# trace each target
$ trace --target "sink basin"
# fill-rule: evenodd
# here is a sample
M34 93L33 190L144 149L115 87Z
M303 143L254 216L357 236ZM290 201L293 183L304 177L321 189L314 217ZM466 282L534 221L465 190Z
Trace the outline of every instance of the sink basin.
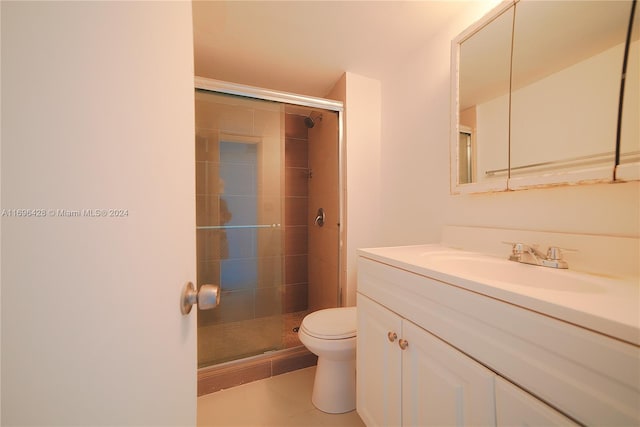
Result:
M564 292L583 293L600 293L606 290L600 278L570 271L525 264L486 256L470 254L460 254L452 252L426 252L421 254L425 267L473 280L507 283L511 285Z
M417 294L428 295L437 289L440 282L518 306L631 343L636 346L640 345L639 323L640 315L640 283L636 277L598 276L570 269L566 270L524 264L508 260L507 255L490 255L436 244L359 249L362 259L387 265L435 280L423 289L416 290ZM389 285L396 283L390 280Z

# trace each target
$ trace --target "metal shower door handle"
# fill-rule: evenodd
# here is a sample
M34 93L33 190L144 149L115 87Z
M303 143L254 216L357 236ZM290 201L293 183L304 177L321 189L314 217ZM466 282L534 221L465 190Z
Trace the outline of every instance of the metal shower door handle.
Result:
M187 282L184 287L181 296L181 313L184 315L189 314L194 304L197 304L201 310L205 310L215 308L220 302L220 296L221 294L219 285L212 285L208 284L200 286L199 293L192 282Z

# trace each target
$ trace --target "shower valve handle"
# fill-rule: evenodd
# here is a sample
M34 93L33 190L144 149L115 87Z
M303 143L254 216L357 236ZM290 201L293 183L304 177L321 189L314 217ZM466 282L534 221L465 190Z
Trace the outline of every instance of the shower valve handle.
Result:
M325 218L324 208L319 208L317 212L316 217L314 221L314 224L320 227L324 226Z
M201 285L198 292L192 282L188 282L183 289L181 297L181 313L184 315L189 314L194 304L197 304L201 310L205 310L215 308L220 302L220 285Z

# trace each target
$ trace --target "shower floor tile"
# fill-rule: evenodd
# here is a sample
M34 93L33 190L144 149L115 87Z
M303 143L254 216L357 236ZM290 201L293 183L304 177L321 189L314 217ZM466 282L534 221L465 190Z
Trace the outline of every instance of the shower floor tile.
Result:
M276 350L295 347L302 345L294 328L300 326L303 318L309 312L305 311L275 316L202 326L198 327L198 353L199 367L204 367L257 355Z
M311 395L316 367L311 367L242 385L203 396L198 398L197 425L201 426L346 426L361 427L365 425L355 411L344 414L328 414L318 410L311 404Z

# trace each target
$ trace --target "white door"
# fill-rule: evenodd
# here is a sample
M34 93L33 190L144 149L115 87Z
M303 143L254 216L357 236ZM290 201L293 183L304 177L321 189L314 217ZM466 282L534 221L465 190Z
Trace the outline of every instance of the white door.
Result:
M196 408L196 344L195 313L182 317L178 304L183 283L195 280L195 248L193 62L191 2L2 2L2 271L2 425L194 425Z
M361 294L357 294L358 320L357 349L357 412L366 424L370 426L397 426L402 423L401 408L402 352L398 345L398 340L402 335L402 319L394 313Z
M412 426L462 426L466 425L481 426L495 426L494 381L494 373L433 335L405 319L403 323L403 338L408 341L408 348L403 352L402 413L403 425Z
M501 426L549 426L562 426L569 427L578 425L570 419L554 409L518 387L500 377L496 377L495 391L496 399L496 410L497 424Z

